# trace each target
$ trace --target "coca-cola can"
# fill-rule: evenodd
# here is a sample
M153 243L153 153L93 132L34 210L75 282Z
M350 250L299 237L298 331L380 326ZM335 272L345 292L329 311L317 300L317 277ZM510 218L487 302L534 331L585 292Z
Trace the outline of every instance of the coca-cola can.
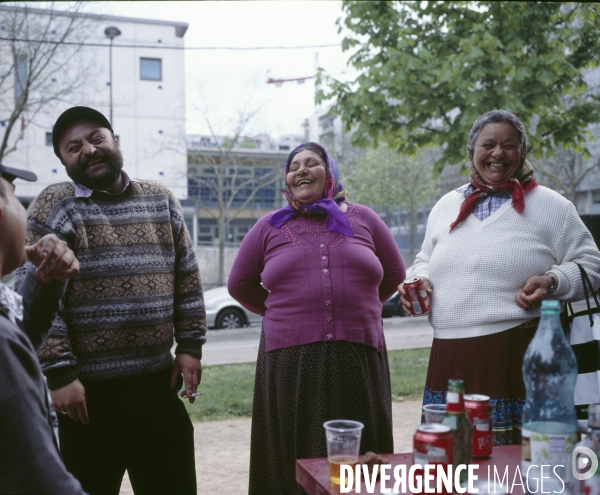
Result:
M406 297L412 305L414 315L426 315L431 309L428 295L424 283L420 277L412 277L404 280L404 286Z
M442 465L445 467L453 463L453 438L452 433L449 427L438 423L431 423L419 425L413 439L413 464L428 465Z
M489 457L492 453L493 439L490 396L475 394L466 394L464 398L465 409L469 419L473 426L473 438L472 457Z

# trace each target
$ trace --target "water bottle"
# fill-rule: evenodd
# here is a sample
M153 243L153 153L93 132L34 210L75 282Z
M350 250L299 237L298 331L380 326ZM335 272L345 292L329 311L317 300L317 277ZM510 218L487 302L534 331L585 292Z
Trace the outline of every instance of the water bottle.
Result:
M472 449L472 442L473 428L466 414L464 402L464 384L463 380L454 379L449 380L446 402L446 413L442 420L442 424L450 427L453 438L453 455L455 467L462 464L468 465L471 463ZM461 472L461 480L466 479L467 471L466 469Z
M571 455L577 441L577 422L574 404L574 389L577 376L577 364L575 356L561 327L559 302L554 300L542 301L541 317L537 330L525 353L522 369L526 392L526 398L522 418L522 473L526 490L532 493L550 492L573 493L575 481L571 467Z
M600 495L600 469L598 460L600 457L600 404L591 404L588 409L588 428L587 437L577 444L574 451L574 468L577 473L578 492L583 495Z

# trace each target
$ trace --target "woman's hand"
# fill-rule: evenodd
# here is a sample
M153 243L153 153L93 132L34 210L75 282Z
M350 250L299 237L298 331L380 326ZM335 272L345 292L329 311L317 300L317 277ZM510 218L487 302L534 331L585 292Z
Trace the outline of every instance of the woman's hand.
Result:
M548 295L548 291L552 283L550 276L546 275L542 275L540 276L533 276L529 278L522 289L516 294L515 301L518 306L524 309L532 309L541 305L541 301L545 299Z
M414 316L421 316L419 315L414 315L412 305L406 297L406 292L404 288L404 282L398 286L398 290L401 296L401 303L405 313L410 314ZM424 284L427 292L428 296L431 297L432 291L432 287L430 281L424 277L420 277Z

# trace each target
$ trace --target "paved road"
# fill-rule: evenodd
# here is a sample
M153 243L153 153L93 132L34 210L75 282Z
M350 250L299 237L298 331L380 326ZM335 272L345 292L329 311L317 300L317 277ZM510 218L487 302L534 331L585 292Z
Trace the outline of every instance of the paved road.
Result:
M208 365L215 365L250 362L255 362L257 354L261 329L259 326L232 330L208 330L207 342L204 346L202 363ZM384 319L384 331L388 350L407 349L415 348L430 347L433 339L433 330L429 324L427 318L398 317Z

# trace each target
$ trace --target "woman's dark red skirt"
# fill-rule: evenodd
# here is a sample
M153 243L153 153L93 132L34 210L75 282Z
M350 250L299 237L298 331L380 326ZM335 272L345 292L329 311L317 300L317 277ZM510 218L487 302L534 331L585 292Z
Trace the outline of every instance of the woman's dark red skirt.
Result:
M521 444L522 412L526 396L522 373L522 363L525 352L536 331L537 320L492 335L461 339L434 339L432 347L423 400L423 404L446 403L446 392L449 379L463 379L465 386L465 394L482 394L490 396L492 405L492 421L494 445Z

